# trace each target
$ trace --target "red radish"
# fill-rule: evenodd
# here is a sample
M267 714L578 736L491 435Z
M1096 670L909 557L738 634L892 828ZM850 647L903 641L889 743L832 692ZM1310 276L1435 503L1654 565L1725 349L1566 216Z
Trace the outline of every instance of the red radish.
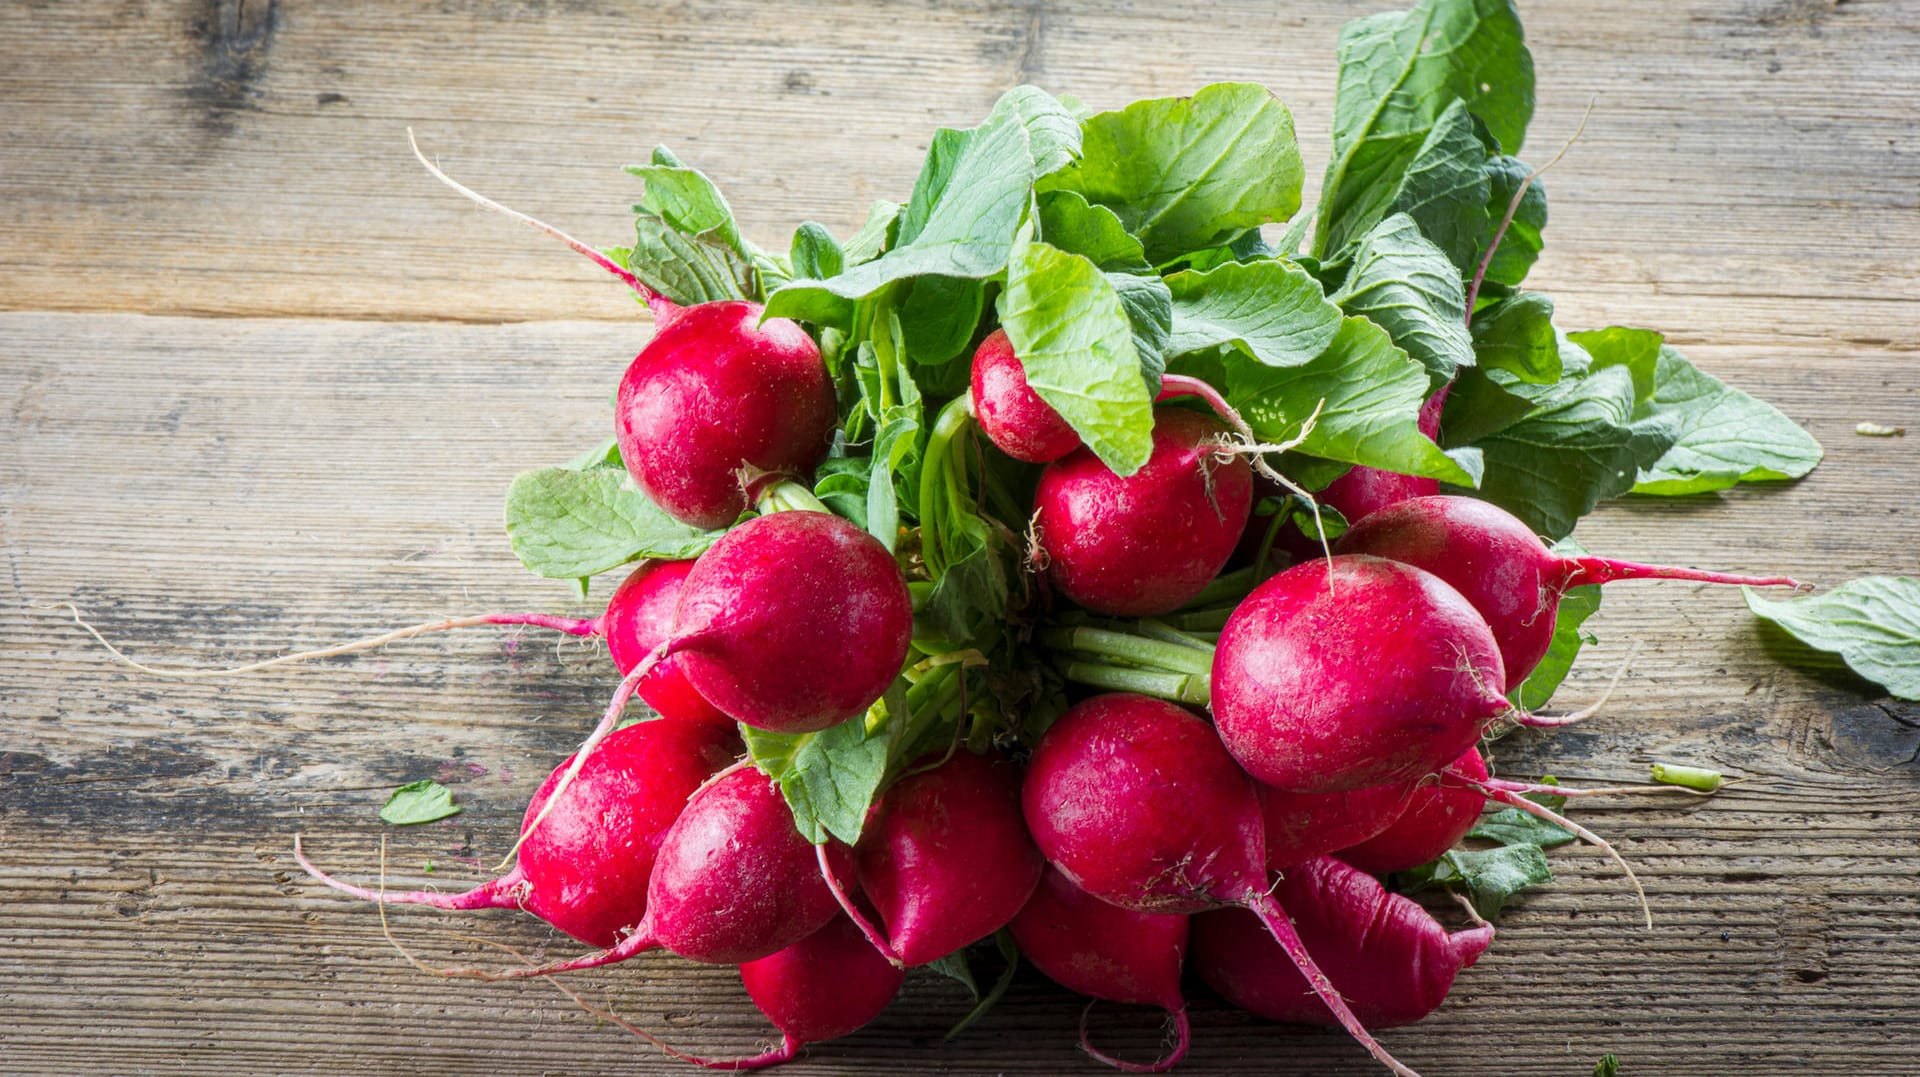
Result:
M821 929L840 911L818 867L814 847L801 836L776 783L745 763L718 774L694 794L661 842L646 889L645 915L632 932L608 949L561 962L497 972L474 969L451 970L448 974L500 979L548 975L617 963L659 947L704 964L738 964L769 956ZM851 852L836 843L829 852L846 871Z
M796 322L783 318L763 319L764 307L744 300L718 301L681 307L657 293L603 253L549 225L501 205L452 180L412 144L417 158L436 178L478 204L529 225L563 242L624 282L644 298L655 316L656 334L629 366L616 398L616 435L623 461L639 487L665 511L686 524L711 529L730 525L750 504L755 487L770 478L804 476L825 455L837 420L837 398L817 345Z
M1260 781L1287 792L1324 793L1413 781L1442 767L1474 744L1487 724L1513 709L1504 697L1505 679L1496 643L1487 625L1460 594L1430 572L1381 558L1345 555L1302 563L1267 580L1242 602L1226 622L1211 667L1211 707L1222 739L1240 765Z
M1515 516L1488 502L1463 496L1430 496L1404 501L1374 513L1348 531L1337 545L1341 552L1385 557L1432 572L1458 590L1490 625L1501 651L1508 684L1517 684L1533 671L1549 648L1561 595L1570 587L1629 579L1676 579L1757 586L1800 586L1789 577L1752 577L1585 557L1557 556Z
M1080 437L1065 420L1031 388L1005 330L996 330L981 343L972 361L970 388L974 417L991 442L1009 456L1028 463L1047 463L1065 456L1082 446Z
M1437 479L1417 477L1357 465L1324 488L1318 495L1322 504L1337 509L1349 523L1357 522L1380 508L1417 497L1440 494L1440 485ZM1441 412L1450 388L1450 384L1435 392L1421 408L1418 417L1418 430L1430 439L1437 438Z
M1377 1059L1400 1074L1412 1073L1376 1043L1306 952L1285 913L1267 890L1261 810L1255 788L1204 721L1176 705L1142 696L1119 693L1094 697L1070 708L1042 736L1033 754L1022 795L1028 825L1043 854L1067 879L1095 897L1136 912L1189 913L1235 905L1249 908L1267 927L1340 1022Z
M1220 453L1219 444L1228 429L1213 418L1175 406L1156 409L1152 455L1139 471L1124 478L1113 473L1086 447L1046 467L1035 495L1035 529L1051 583L1066 597L1095 612L1118 616L1150 616L1170 612L1194 598L1219 571L1233 551L1249 515L1252 491L1251 468L1243 457Z
M876 951L850 919L839 915L813 934L769 956L740 965L741 980L753 1002L782 1033L782 1044L762 1055L733 1062L702 1062L711 1069L757 1069L795 1059L803 1045L842 1037L866 1025L881 1014L898 993L905 975Z
M835 391L816 344L798 324L783 318L763 319L763 307L747 301L719 301L690 306L661 322L654 337L630 365L619 388L615 413L616 436L623 461L642 491L677 520L702 528L724 528L750 506L753 491L766 477L804 477L826 453L837 421Z
M960 750L940 765L910 775L887 790L869 820L856 850L860 885L887 927L884 939L860 916L855 917L880 952L905 967L928 963L996 932L1018 913L1033 892L1044 863L1027 830L1021 813L1021 772L1009 762Z
M684 582L693 569L694 561L647 561L630 574L614 593L599 624L617 670L625 676L671 635L674 614ZM675 655L660 660L639 682L636 694L663 716L732 727L735 722L697 692L681 672L681 656Z
M1180 979L1188 940L1188 916L1131 911L1095 898L1075 885L1056 869L1048 866L1023 910L1008 925L1022 954L1051 980L1080 995L1126 1004L1156 1006L1168 1011L1175 1025L1177 1044L1168 1054L1148 1066L1122 1062L1093 1049L1082 1027L1082 1048L1093 1057L1128 1072L1163 1072L1183 1060L1190 1042L1190 1029Z
M1421 905L1385 890L1372 876L1324 856L1281 873L1274 892L1308 949L1359 1018L1371 1027L1390 1028L1418 1022L1443 1003L1458 972L1474 964L1492 941L1494 930L1485 924L1450 935ZM1192 926L1192 963L1202 978L1233 1005L1273 1020L1316 1025L1332 1024L1329 1013L1251 914L1232 908L1195 917Z
M1401 871L1431 861L1456 846L1475 825L1486 803L1484 794L1445 782L1426 782L1414 789L1401 815L1376 835L1335 851L1341 860L1364 871L1380 874ZM1478 750L1471 748L1445 767L1446 774L1473 781L1487 781L1488 770Z
M566 809L554 812L546 825L523 845L517 866L507 874L464 893L377 892L335 880L308 862L296 837L295 858L308 873L328 886L364 899L451 909L522 908L571 936L592 946L611 947L644 919L648 882L663 838L697 789L738 755L739 743L730 730L663 718L630 726L613 733L580 771ZM566 763L555 769L530 801L525 817L530 820L545 806Z
M1414 787L1401 783L1333 793L1290 793L1264 786L1260 787L1265 833L1266 862L1270 869L1286 868L1325 854L1350 847L1392 828L1393 824L1419 797Z

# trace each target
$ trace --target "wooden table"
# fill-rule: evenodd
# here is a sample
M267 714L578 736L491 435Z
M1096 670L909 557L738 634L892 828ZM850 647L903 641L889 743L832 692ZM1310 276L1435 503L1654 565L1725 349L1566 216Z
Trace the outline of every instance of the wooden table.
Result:
M369 657L212 682L167 682L129 672L38 601L74 601L141 658L226 663L460 611L568 607L564 590L521 573L499 531L499 500L514 471L561 460L601 436L610 388L649 330L630 297L568 253L463 202L425 176L404 148L407 124L456 176L602 244L621 241L636 184L617 170L662 140L718 179L752 236L773 244L808 217L848 235L871 198L903 195L934 126L972 124L1001 89L1026 79L1104 106L1229 78L1263 80L1294 108L1311 172L1324 164L1337 26L1378 3L1173 5L1135 0L1065 3L389 3L80 0L0 5L0 519L7 595L0 618L0 1073L631 1074L670 1065L542 984L454 985L412 970L382 937L374 910L307 882L289 857L296 831L325 865L370 880L386 832L393 884L465 887L506 850L528 793L596 715L610 681L592 646L488 630L415 641ZM1536 278L1571 327L1626 323L1661 327L1705 369L1777 403L1827 444L1827 462L1804 483L1704 497L1611 503L1580 529L1588 546L1617 556L1796 574L1828 584L1869 572L1913 572L1920 440L1856 437L1856 421L1920 425L1920 5L1908 0L1601 0L1526 5L1541 98L1530 156L1544 159L1596 100L1586 135L1550 179L1553 221ZM1553 853L1558 880L1507 913L1496 946L1433 1019L1384 1039L1425 1074L1584 1074L1609 1050L1629 1074L1902 1075L1920 1072L1920 712L1832 669L1805 672L1728 589L1632 584L1613 588L1565 700L1591 699L1634 642L1645 647L1605 715L1575 730L1501 744L1503 771L1599 782L1639 779L1656 758L1719 767L1746 780L1714 799L1582 806L1646 878L1658 925L1644 931L1617 869L1584 847ZM965 1006L955 985L924 973L869 1031L814 1050L796 1073L1100 1073L1073 1045L1079 1003L1027 972L995 1014L952 1043L940 1035ZM596 1002L709 1055L747 1052L768 1035L729 971L652 958L576 981ZM1271 1027L1228 1010L1197 989L1192 1074L1378 1073L1342 1034ZM396 912L395 937L428 961L493 957L451 937L465 931L555 955L572 944L516 917ZM453 784L465 813L443 824L392 831L374 815L388 789L428 776ZM1156 1045L1152 1015L1097 1013L1103 1044L1145 1057Z

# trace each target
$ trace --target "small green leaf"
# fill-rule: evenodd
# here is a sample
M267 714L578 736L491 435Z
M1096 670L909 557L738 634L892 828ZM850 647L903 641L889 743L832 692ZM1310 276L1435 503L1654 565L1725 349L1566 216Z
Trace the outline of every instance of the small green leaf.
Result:
M964 1032L1000 1002L1010 987L1019 968L1020 952L1009 930L1003 928L994 935L996 948L1003 962L1003 968L992 987L981 997L976 987L969 983L977 1000L973 1008L945 1034L944 1039L951 1040Z
M844 247L845 266L855 266L874 259L893 245L900 215L905 207L883 200L876 200L870 206L868 218Z
M1480 819L1468 834L1468 838L1494 841L1502 845L1531 845L1550 848L1575 841L1577 837L1574 833L1519 808L1508 807ZM1561 796L1529 795L1528 799L1556 811L1564 806L1566 798Z
M1041 190L1072 190L1113 211L1129 231L1140 239L1150 260L1156 265L1186 252L1221 243L1259 224L1288 220L1298 209L1304 173L1290 112L1264 87L1252 83L1221 83L1204 87L1192 96L1136 101L1120 111L1100 113L1085 120L1082 160L1043 181Z
M1521 292L1476 312L1471 333L1478 366L1489 371L1497 370L1509 373L1524 383L1551 385L1563 376L1563 363L1556 331L1552 322L1553 306L1551 300L1538 292Z
M967 955L967 948L963 948L929 962L924 966L962 985L967 991L971 1000L977 1005L982 1001L981 993L971 970Z
M658 218L643 216L636 218L636 239L628 260L628 269L651 289L680 305L747 298L755 291L752 266L723 244L685 235Z
M800 833L817 845L832 837L851 844L858 841L870 807L887 768L889 738L885 730L870 733L866 722L857 718L814 734L782 734L742 726L743 736L756 767L779 783Z
M1478 913L1487 920L1496 919L1510 898L1524 889L1552 881L1551 869L1539 844L1523 843L1481 850L1455 850L1447 853L1431 864L1404 874L1414 889L1431 885L1463 888Z
M1752 588L1742 588L1748 607L1758 616L1773 623L1812 648L1838 654L1855 673L1884 687L1893 697L1920 702L1920 580L1908 577L1871 576L1855 579L1825 593L1797 599L1771 601Z
M797 229L790 246L789 259L794 279L825 279L837 275L845 268L845 253L826 227L813 222L805 222Z
M1006 287L999 300L999 316L1033 390L1062 416L1096 455L1115 473L1128 476L1143 466L1151 453L1152 405L1128 313L1111 281L1091 261L1039 242L1023 240L1014 247Z
M1272 367L1298 367L1321 357L1342 327L1341 311L1325 297L1317 280L1295 264L1277 261L1259 261L1245 264L1230 261L1202 273L1186 269L1165 279L1172 298L1172 326L1168 354L1179 356L1231 346L1260 363Z
M1127 231L1117 215L1108 207L1090 204L1079 192L1068 190L1053 190L1039 196L1040 239L1063 250L1084 256L1104 270L1142 274L1152 274L1152 267L1139 240Z
M580 471L555 467L517 475L506 496L506 528L511 546L526 567L538 576L563 579L589 576L644 557L682 560L695 557L719 538L720 532L702 531L676 521L651 502L633 484L625 469L602 468Z
M1449 261L1454 277L1472 274L1474 258L1486 228L1489 183L1485 167L1487 154L1463 102L1455 101L1422 136L1419 132L1364 143L1348 166L1348 181L1326 207L1330 222L1321 250L1338 253L1392 214L1405 213Z
M1109 272L1105 275L1125 309L1132 331L1133 340L1150 395L1158 396L1169 355L1173 322L1173 307L1171 293L1166 283L1156 275L1141 276L1119 272Z
M457 814L463 809L453 802L450 790L436 781L423 780L410 783L395 790L380 811L381 820L394 825L411 825L431 822Z
M1617 1077L1620 1071L1618 1058L1613 1054L1609 1053L1600 1058L1592 1071L1592 1077Z

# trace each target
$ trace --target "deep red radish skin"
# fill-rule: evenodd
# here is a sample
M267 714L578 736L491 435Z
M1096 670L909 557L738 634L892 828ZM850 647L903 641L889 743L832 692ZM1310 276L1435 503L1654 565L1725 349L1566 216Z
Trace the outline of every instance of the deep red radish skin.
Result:
M523 908L571 936L594 947L609 947L641 923L646 911L647 888L659 847L694 792L715 773L733 762L741 747L731 730L661 718L617 730L581 768L564 808L551 813L543 826L523 844L517 866L505 876L464 893L377 892L337 882L316 869L296 850L303 867L328 885L366 899L450 909ZM552 772L530 802L525 818L531 821L547 801L567 763Z
M1044 863L1021 815L1021 772L1008 761L961 750L939 765L907 777L887 789L855 849L861 888L880 914L893 955L908 967L933 961L999 930L1026 904L1038 881Z
M1219 455L1215 446L1228 429L1214 418L1179 407L1156 408L1152 455L1133 476L1118 477L1085 447L1047 466L1036 490L1034 526L1050 583L1061 594L1091 611L1116 616L1150 616L1168 613L1194 598L1226 563L1247 523L1252 499L1252 469L1243 457Z
M1489 628L1467 601L1438 577L1411 566L1374 557L1346 555L1302 563L1263 582L1228 618L1211 669L1211 706L1221 738L1240 765L1261 782L1287 792L1323 793L1408 782L1438 770L1473 745L1488 722L1509 711L1499 651Z
M694 561L645 561L624 580L611 597L601 625L613 662L623 677L670 636L681 589ZM734 727L734 721L694 690L681 672L679 655L670 655L658 662L641 680L635 693L663 717Z
M983 341L974 355L971 368L970 389L974 417L990 441L1009 457L1029 463L1046 463L1062 458L1081 446L1081 438L1062 417L1031 388L1005 330L996 330Z
M1393 784L1333 793L1290 793L1263 786L1259 787L1264 822L1266 861L1269 870L1282 869L1360 843L1388 829L1407 809L1415 796L1414 785Z
M1138 695L1119 693L1093 697L1070 708L1043 734L1031 758L1022 796L1030 831L1046 859L1070 881L1097 898L1136 912L1188 913L1241 904L1257 915L1344 1028L1380 1062L1402 1076L1414 1073L1384 1050L1350 1011L1304 947L1284 912L1267 890L1261 810L1254 786L1203 720L1174 704Z
M1309 950L1361 1020L1373 1029L1409 1025L1431 1014L1444 1001L1458 973L1473 965L1491 942L1494 929L1484 926L1450 934L1415 901L1387 892L1373 877L1331 858L1317 858L1281 874L1274 891ZM1235 1006L1278 1022L1331 1025L1331 1016L1255 917L1233 908L1196 916L1192 925L1192 963L1201 978Z
M751 505L750 484L761 475L804 477L826 453L837 420L834 388L815 343L797 323L779 317L762 321L763 308L747 301L717 301L684 308L658 324L656 334L629 366L616 397L615 432L622 459L642 491L673 517L698 528L720 528L732 523Z
M1375 874L1385 874L1423 865L1455 847L1477 823L1487 800L1480 792L1430 780L1416 787L1400 816L1376 835L1336 851L1336 855L1350 865ZM1469 749L1445 768L1444 774L1473 781L1485 781L1489 773L1478 749Z
M1151 1065L1123 1064L1095 1052L1083 1038L1083 1046L1090 1054L1134 1072L1161 1072L1177 1064L1186 1054L1191 1035L1180 983L1188 941L1187 915L1134 912L1100 900L1080 889L1054 868L1047 867L1028 902L1008 926L1023 956L1048 978L1077 994L1118 1003L1160 1007L1173 1016L1178 1041L1170 1052Z
M1550 646L1560 598L1569 587L1625 579L1676 579L1761 586L1799 586L1788 577L1748 577L1587 557L1565 558L1556 555L1516 517L1491 503L1463 496L1431 496L1412 499L1384 508L1356 524L1338 542L1338 551L1390 558L1434 573L1460 592L1489 624L1499 644L1509 684L1517 684L1532 672Z
M669 647L690 687L726 715L757 728L787 733L815 732L864 713L900 673L912 634L912 604L901 570L885 547L857 526L825 512L787 511L754 518L730 530L697 560L683 583Z
M762 1065L791 1059L804 1044L833 1040L852 1033L877 1018L896 997L905 975L877 952L848 918L840 915L811 935L771 955L739 966L742 982L756 1006L782 1032L783 1042ZM736 1068L759 1068L749 1063Z

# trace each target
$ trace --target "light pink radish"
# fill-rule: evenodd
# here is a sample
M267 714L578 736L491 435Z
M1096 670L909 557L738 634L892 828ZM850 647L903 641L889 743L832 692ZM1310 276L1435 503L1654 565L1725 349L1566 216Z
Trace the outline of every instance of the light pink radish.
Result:
M1420 904L1386 891L1374 878L1333 858L1322 857L1298 865L1278 876L1274 893L1310 953L1361 1020L1374 1028L1392 1028L1417 1022L1440 1007L1460 971L1473 965L1492 941L1494 930L1484 924L1450 935ZM1316 1025L1332 1025L1330 1014L1252 914L1231 908L1196 916L1192 925L1192 962L1201 977L1233 1005L1273 1020Z
M871 935L874 948L907 967L936 960L999 930L1020 910L1034 890L1044 863L1028 832L1021 812L1021 771L1003 758L977 755L962 748L941 764L908 776L886 790L869 820L856 850L860 886L887 928L882 938L856 909L847 910Z
M1347 555L1302 563L1265 581L1229 616L1219 641L1211 670L1211 707L1222 739L1237 761L1260 781L1286 792L1323 793L1410 782L1439 769L1473 745L1489 722L1510 712L1499 651L1485 620L1454 590L1434 575L1400 563L1372 557Z
M1270 869L1283 869L1337 850L1348 848L1388 830L1417 797L1414 785L1395 784L1329 793L1291 793L1260 785L1265 834L1266 862Z
M729 730L669 718L628 726L614 733L581 769L567 804L522 846L518 865L508 874L463 893L379 892L337 881L310 864L296 838L295 857L308 873L331 887L361 898L455 910L520 907L586 944L608 948L643 921L648 885L660 844L694 792L740 753L738 738ZM566 763L552 772L528 805L526 819L532 819L548 801Z
M1487 801L1483 793L1437 781L1423 782L1413 790L1403 812L1392 823L1373 836L1336 850L1335 855L1353 866L1375 874L1387 874L1427 863L1458 845L1477 822ZM1486 781L1489 773L1478 749L1469 749L1445 767L1445 773L1474 781Z
M972 360L970 390L974 416L983 431L996 447L1015 459L1031 463L1047 463L1065 456L1082 446L1081 439L1068 423L1031 388L1005 330L996 330L981 343Z
M1401 1075L1412 1073L1385 1051L1354 1016L1304 948L1287 917L1267 891L1261 810L1253 784L1204 721L1176 705L1142 696L1118 693L1094 697L1070 708L1042 736L1031 759L1022 799L1030 831L1043 854L1067 879L1096 897L1136 912L1189 913L1236 905L1250 909L1266 926L1345 1029L1381 1062Z
M1049 582L1064 596L1094 612L1118 616L1150 616L1170 612L1194 598L1219 572L1235 548L1251 510L1252 472L1244 457L1219 452L1227 428L1210 417L1179 407L1156 408L1152 455L1134 475L1118 477L1085 447L1047 466L1036 490L1034 526Z
M1092 1048L1083 1020L1081 1046L1092 1057L1128 1072L1164 1072L1184 1059L1190 1042L1190 1028L1180 983L1188 936L1188 915L1131 911L1101 900L1076 886L1056 869L1048 866L1027 904L1008 925L1023 955L1051 980L1078 994L1125 1004L1155 1006L1168 1010L1178 1041L1166 1055L1150 1064L1126 1063Z
M1754 577L1584 557L1556 556L1519 518L1488 502L1461 496L1430 496L1403 501L1375 512L1349 530L1338 543L1339 552L1385 557L1429 571L1459 591L1490 625L1501 651L1508 684L1517 684L1533 671L1550 646L1560 598L1569 587L1628 579L1676 579L1757 586L1800 586L1789 577Z

